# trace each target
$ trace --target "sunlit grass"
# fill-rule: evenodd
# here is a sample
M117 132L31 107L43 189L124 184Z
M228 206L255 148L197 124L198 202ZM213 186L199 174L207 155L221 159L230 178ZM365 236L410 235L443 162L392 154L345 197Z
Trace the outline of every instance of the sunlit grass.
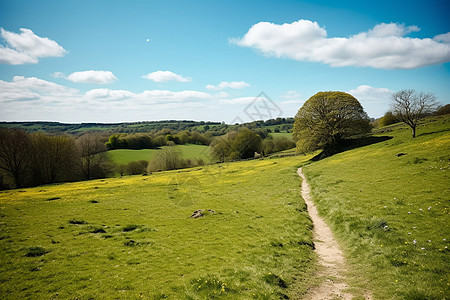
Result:
M373 290L375 298L384 299L441 299L448 298L450 294L449 283L449 246L450 230L448 224L449 220L450 170L450 122L448 117L420 126L418 138L412 139L407 128L385 133L394 137L391 140L346 152L306 166L304 170L311 185L314 198L320 212L331 224L339 239L343 244L352 268L349 278ZM400 157L395 155L400 153L406 153Z
M311 245L311 223L300 195L300 181L295 172L298 164L310 157L257 160L201 167L177 171L154 173L147 176L131 176L0 192L0 294L2 298L120 298L124 299L139 298L210 299L216 297L227 299L272 298L297 295L305 292L315 268L315 257ZM198 219L189 218L196 209L215 210Z

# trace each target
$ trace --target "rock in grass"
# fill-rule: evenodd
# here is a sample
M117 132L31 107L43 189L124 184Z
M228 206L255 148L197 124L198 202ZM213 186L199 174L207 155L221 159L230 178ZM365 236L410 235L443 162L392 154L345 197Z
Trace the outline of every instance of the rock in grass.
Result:
M194 219L202 217L209 213L215 213L215 211L211 209L209 209L206 211L201 209L199 210L194 211L192 215L191 214L191 218L195 218Z

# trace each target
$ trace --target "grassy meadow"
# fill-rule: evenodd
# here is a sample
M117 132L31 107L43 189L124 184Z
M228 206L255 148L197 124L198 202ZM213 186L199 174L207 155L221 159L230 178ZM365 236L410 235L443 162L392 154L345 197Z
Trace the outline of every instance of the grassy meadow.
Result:
M412 140L410 130L404 126L394 126L395 130L388 128L378 135L393 136L390 140L338 154L323 160L305 166L304 171L312 188L312 194L319 211L329 223L343 246L351 267L349 275L351 285L364 286L373 291L374 299L448 299L450 295L450 251L449 203L450 195L450 117L433 118L429 123L418 127L418 137Z
M374 299L446 299L450 297L449 214L450 120L449 116L433 118L418 128L418 136L412 140L410 130L401 124L379 130L378 135L392 137L378 143L340 153L317 162L308 161L313 156L278 157L213 165L167 172L158 172L145 176L133 176L44 186L0 192L0 295L1 299L38 298L205 299L263 299L298 298L316 283L317 258L312 246L312 224L300 195L301 181L295 170L302 165L312 189L312 195L320 213L332 228L345 253L349 268L347 281L354 295L361 297L364 290L372 291ZM126 159L139 160L135 154L148 152L134 150L132 155L123 150L115 150L118 162L127 163ZM178 146L199 154L202 146ZM203 217L195 219L190 216L199 208Z
M134 176L46 186L0 192L0 294L2 299L35 298L73 298L86 299L93 298L202 299L276 299L288 296L292 298L306 291L316 267L311 234L312 225L300 194L301 181L296 174L297 165L311 157L301 156L230 163L183 170L156 173L146 176ZM203 209L203 218L191 219L193 211Z
M137 161L144 160L148 161L152 160L159 150L160 149L143 149L139 150L125 149L117 149L108 151L111 157L112 161L118 164L126 164L133 161ZM178 145L174 146L181 154L184 159L192 158L198 159L201 158L206 162L210 161L208 154L209 147L202 145L187 144L185 145Z

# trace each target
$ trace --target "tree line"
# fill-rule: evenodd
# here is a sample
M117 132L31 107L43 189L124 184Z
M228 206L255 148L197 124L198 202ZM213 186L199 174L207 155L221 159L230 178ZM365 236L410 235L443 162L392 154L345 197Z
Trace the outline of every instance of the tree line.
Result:
M143 133L127 134L123 133L111 135L106 145L108 150L119 149L154 149L166 145L171 142L178 145L190 144L209 145L213 137L210 135L203 134L196 131L189 131L185 130L180 132L174 132L168 129L164 129L154 133Z
M112 173L113 166L106 151L106 146L99 136L93 135L85 135L75 138L71 136L63 135L52 136L41 133L34 133L30 134L20 129L10 129L0 128L0 185L1 189L12 188L18 188L63 182L94 179L106 177Z
M257 128L252 130L244 126L238 127L222 136L216 137L194 131L187 131L175 132L165 129L160 131L156 134L149 133L127 134L113 134L109 138L95 134L85 134L80 136L62 135L47 135L43 133L29 133L20 129L14 129L0 128L0 189L19 188L63 182L97 179L112 176L116 173L129 175L198 166L206 163L200 158L183 159L180 152L173 147L163 147L152 161L135 161L125 165L117 165L112 162L107 151L113 149L147 149L184 144L188 143L193 144L210 145L209 152L212 162L221 162L252 158L256 156L266 155L295 147L295 142L285 137L271 137L266 129Z
M252 158L256 156L264 156L276 152L294 148L296 143L286 137L276 137L274 138L267 133L267 130L252 130L246 127L242 127L237 131L232 131L220 137L216 137L211 143L210 148L210 154L215 161L221 162Z

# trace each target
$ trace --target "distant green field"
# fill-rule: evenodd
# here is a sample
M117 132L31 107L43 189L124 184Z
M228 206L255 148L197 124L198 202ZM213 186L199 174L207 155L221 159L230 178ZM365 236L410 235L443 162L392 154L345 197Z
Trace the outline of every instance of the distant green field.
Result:
M166 299L264 299L297 298L308 290L316 267L312 244L312 225L300 194L301 181L296 174L297 165L311 156L295 157L237 162L176 171L154 173L148 176L135 176L47 186L0 192L0 298L5 299ZM202 209L204 216L196 219L190 217L197 209Z
M429 119L429 123L418 127L418 135L415 139L411 138L411 132L405 125L396 127L394 131L387 131L383 134L394 138L383 142L341 153L304 167L304 171L311 185L313 197L319 211L331 225L342 245L351 266L349 276L351 285L365 286L374 293L374 299L450 299L450 250L450 201L450 116Z
M113 162L120 164L126 164L132 161L136 161L143 160L150 161L156 154L160 150L156 149L144 149L140 150L122 149L115 149L107 152L111 155ZM208 151L208 146L187 144L188 145L178 145L174 146L181 152L183 158L202 158L205 162L209 162Z
M277 133L275 132L271 132L273 133L269 133L269 135L275 138L276 137L285 137L289 139L292 139L292 133L282 132Z

